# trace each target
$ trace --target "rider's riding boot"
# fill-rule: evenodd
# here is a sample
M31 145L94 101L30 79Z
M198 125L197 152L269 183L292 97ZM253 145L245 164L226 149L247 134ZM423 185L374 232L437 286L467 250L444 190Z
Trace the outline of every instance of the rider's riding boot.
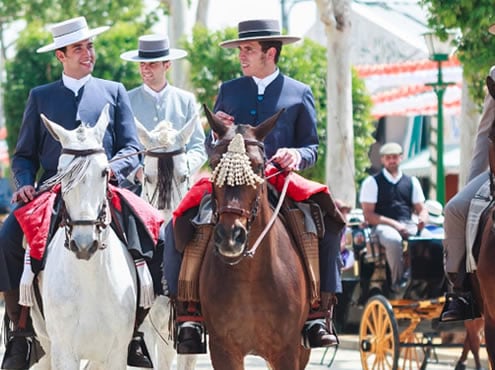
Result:
M138 329L143 322L150 309L145 309L139 306L137 309L136 314L135 328L132 339L128 347L128 357L127 362L128 366L138 367L143 368L153 368L153 364L146 346L144 340L144 334L138 331Z
M26 316L26 322L20 324L21 316L21 307L18 303L19 299L19 289L4 292L5 309L8 317L13 324L14 328L8 335L6 348L1 368L4 369L18 370L29 369L29 355L28 334L32 335L33 331L29 328L31 324Z
M334 329L333 322L333 311L334 307L337 303L337 299L336 295L332 293L322 292L321 303L317 312L310 313L309 317L304 326L303 331L304 344L307 348L328 347L339 345L339 341Z
M206 344L204 339L205 335L205 330L202 323L199 321L201 317L198 312L185 302L177 301L176 303L177 317L177 332L176 330L177 354L202 354L206 353Z
M461 321L467 319L467 314L471 308L472 303L469 295L464 293L463 279L462 274L454 273L447 273L449 279L453 287L454 294L447 295L447 297L444 308L442 312L440 320L441 322L454 321Z

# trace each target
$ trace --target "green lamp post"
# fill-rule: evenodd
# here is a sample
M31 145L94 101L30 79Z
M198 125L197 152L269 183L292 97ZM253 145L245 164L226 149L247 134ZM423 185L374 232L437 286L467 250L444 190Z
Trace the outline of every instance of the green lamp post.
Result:
M436 156L432 156L433 163L436 163L436 198L443 206L445 203L445 176L444 163L443 112L443 100L444 94L448 86L454 83L443 81L442 67L442 63L448 60L453 49L451 43L454 35L449 35L448 41L441 41L434 32L428 32L423 34L429 53L431 60L437 62L438 73L436 82L429 83L425 84L432 87L437 97L437 118L436 141Z

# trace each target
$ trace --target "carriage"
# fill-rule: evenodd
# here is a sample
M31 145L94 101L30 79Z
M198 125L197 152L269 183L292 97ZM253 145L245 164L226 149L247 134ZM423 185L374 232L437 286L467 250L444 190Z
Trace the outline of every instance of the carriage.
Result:
M460 322L443 323L439 321L444 304L447 285L443 268L443 249L441 237L427 237L415 236L404 242L404 260L409 275L407 281L399 291L391 290L389 272L383 249L379 245L370 228L362 226L361 222L351 219L350 230L351 246L354 257L354 265L342 274L343 289L336 312L336 322L340 334L359 334L362 369L426 369L428 363L435 355L435 349L439 347L462 347L463 343L442 343L441 333L465 330L464 324Z

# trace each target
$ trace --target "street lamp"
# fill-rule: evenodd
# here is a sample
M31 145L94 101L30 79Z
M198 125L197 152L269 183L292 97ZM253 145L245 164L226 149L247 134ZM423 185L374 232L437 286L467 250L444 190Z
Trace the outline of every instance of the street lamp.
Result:
M451 82L444 82L442 72L442 62L447 61L453 50L451 43L454 37L454 34L449 34L447 41L443 41L432 31L423 34L429 53L430 59L437 62L437 81L432 83L425 84L432 87L437 97L437 118L436 141L436 158L432 157L433 163L436 159L436 195L437 201L444 205L445 203L445 176L444 165L443 114L443 99L444 93L449 85L454 84Z

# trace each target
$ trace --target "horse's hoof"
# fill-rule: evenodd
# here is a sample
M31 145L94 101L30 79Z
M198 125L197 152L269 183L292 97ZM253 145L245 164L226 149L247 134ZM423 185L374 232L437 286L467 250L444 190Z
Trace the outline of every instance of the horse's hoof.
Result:
M9 339L7 344L1 369L16 370L23 370L29 368L29 361L28 354L29 350L27 341L26 337L20 336L14 336Z
M206 353L206 347L202 340L202 336L203 332L201 325L197 323L187 322L180 325L178 333L177 346L177 354L202 354Z
M142 336L135 336L131 341L128 348L128 355L127 362L128 366L144 368L154 368L148 352L144 343L144 340Z
M466 369L466 365L465 364L461 362L457 362L457 363L454 370L464 370Z

